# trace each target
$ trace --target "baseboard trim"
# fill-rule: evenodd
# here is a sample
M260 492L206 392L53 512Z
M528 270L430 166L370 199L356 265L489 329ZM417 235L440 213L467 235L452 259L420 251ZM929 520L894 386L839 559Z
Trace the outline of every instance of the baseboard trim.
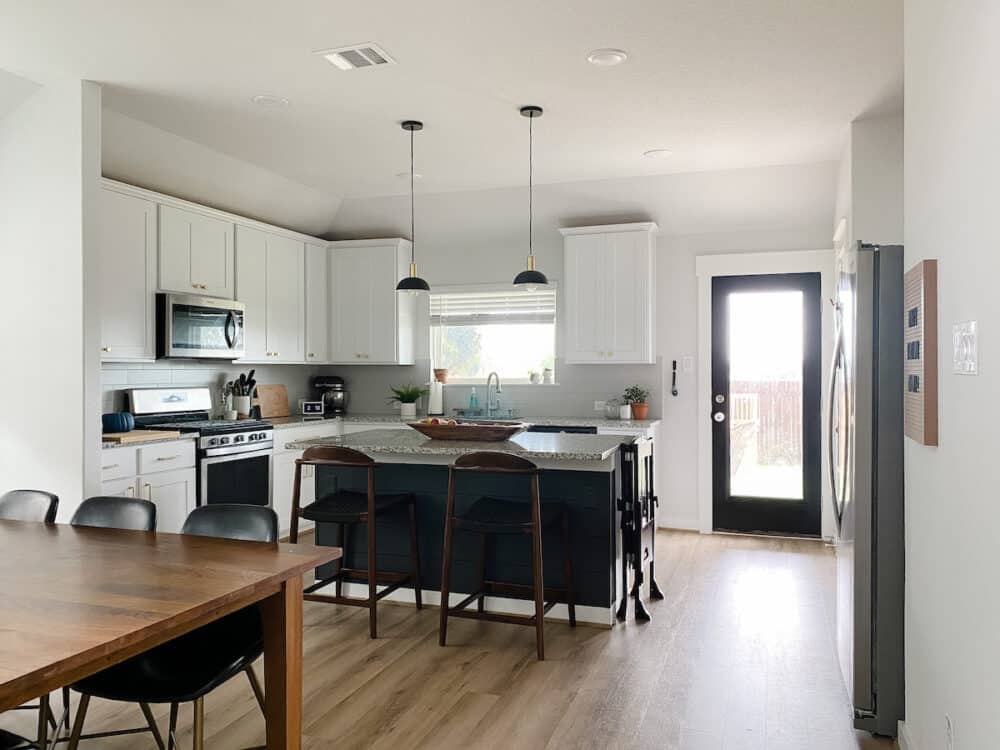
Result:
M698 519L694 519L671 516L657 516L657 527L663 529L678 530L697 531L701 528Z
M897 739L901 750L919 750L915 742L909 734L905 721L901 720L898 723L898 735Z
M614 623L614 612L612 607L605 608L590 606L576 605L576 618L578 623L610 630ZM522 615L532 615L534 610L534 602L497 597L486 597L486 608L492 611ZM415 599L412 589L399 589L381 600L383 602L415 606ZM368 588L366 584L349 582L345 582L343 586L344 595L355 597L368 597ZM568 610L566 604L556 604L545 617L545 621L568 622ZM441 606L441 596L439 591L423 590L421 599L425 605L437 608ZM467 594L454 592L448 597L452 607L464 599Z

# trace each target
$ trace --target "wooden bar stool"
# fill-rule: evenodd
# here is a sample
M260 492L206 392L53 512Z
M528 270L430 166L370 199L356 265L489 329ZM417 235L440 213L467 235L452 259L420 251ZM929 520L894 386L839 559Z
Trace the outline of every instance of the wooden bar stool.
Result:
M539 470L534 463L518 456L495 452L474 452L461 457L450 466L444 539L439 640L441 647L446 644L448 617L488 620L535 627L536 633L537 658L544 660L544 615L560 600L568 605L570 625L576 624L572 577L572 562L569 517L562 503L541 503L539 493ZM533 585L486 580L486 560L490 535L526 534L532 538ZM485 496L478 498L463 514L455 513L456 476L463 473L527 476L530 484L530 502L526 504L518 501ZM454 529L481 534L479 574L479 589L454 606L449 606L451 556ZM565 588L561 589L545 589L544 584L542 545L542 529L557 525L561 526ZM483 598L488 595L498 595L516 598L534 598L535 614L531 616L486 612ZM465 609L473 602L477 602L476 612Z
M345 550L336 574L315 582L304 590L304 600L365 607L369 609L370 638L377 638L377 601L404 585L413 585L417 609L422 609L415 497L412 493L377 495L375 489L375 461L368 456L352 449L332 446L315 446L307 449L296 462L293 489L290 542L297 542L299 517L319 523L335 523L339 525L337 544ZM411 571L407 573L377 571L376 554L376 521L397 507L409 509ZM367 470L367 493L340 490L322 497L306 507L300 507L301 475L303 466L328 466L346 468L361 468ZM360 523L367 524L367 569L349 568L347 547L348 535L344 527ZM368 598L343 596L342 584L345 580L368 583ZM335 595L315 593L331 583L335 583ZM379 584L387 585L382 591L376 591Z

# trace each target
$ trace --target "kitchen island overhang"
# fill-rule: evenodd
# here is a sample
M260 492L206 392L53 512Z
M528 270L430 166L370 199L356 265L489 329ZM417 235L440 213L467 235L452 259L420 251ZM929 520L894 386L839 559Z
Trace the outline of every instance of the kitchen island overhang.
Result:
M315 446L336 446L354 449L377 460L376 491L380 494L411 492L416 496L424 602L439 604L444 519L449 465L459 456L476 451L498 451L526 457L542 469L540 484L542 502L562 502L569 511L577 620L607 627L612 626L622 564L619 538L620 446L633 440L628 436L525 433L500 443L432 440L414 431L373 430L341 436L321 437L287 443L288 449L303 450ZM493 542L488 564L490 578L526 584L531 580L530 538L515 536ZM406 516L387 513L377 522L378 569L405 573L409 568L409 531ZM451 600L454 604L478 588L480 536L459 532L454 539ZM528 492L523 477L491 476L461 477L455 492L459 510L483 494L528 503ZM366 473L355 469L316 466L316 498L340 489L366 492ZM542 537L546 587L562 587L562 541L556 533ZM360 523L348 532L345 554L347 567L364 567L368 541ZM533 605L530 601L487 597L487 608L530 615ZM316 526L316 544L336 545L338 525L325 523ZM345 584L346 595L367 596L367 585L360 583ZM400 589L386 597L391 600L413 602L412 589ZM556 605L549 614L550 619L568 619L566 605ZM331 568L317 570L317 577L329 575Z

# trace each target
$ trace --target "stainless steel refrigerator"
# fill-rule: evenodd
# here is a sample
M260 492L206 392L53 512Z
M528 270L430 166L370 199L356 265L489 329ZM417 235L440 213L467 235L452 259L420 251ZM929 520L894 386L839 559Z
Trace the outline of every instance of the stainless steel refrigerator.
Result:
M903 594L904 578L903 391L903 247L859 244L838 251L834 354L831 371L828 423L830 479L837 530L837 636L841 667L854 709L855 727L877 734L895 736L904 712Z

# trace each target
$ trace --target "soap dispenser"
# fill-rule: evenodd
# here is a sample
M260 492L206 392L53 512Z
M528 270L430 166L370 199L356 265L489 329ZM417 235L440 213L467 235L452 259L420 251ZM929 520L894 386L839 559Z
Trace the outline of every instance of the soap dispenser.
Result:
M472 386L469 402L469 407L470 411L478 411L480 408L479 400L476 392L476 388Z

